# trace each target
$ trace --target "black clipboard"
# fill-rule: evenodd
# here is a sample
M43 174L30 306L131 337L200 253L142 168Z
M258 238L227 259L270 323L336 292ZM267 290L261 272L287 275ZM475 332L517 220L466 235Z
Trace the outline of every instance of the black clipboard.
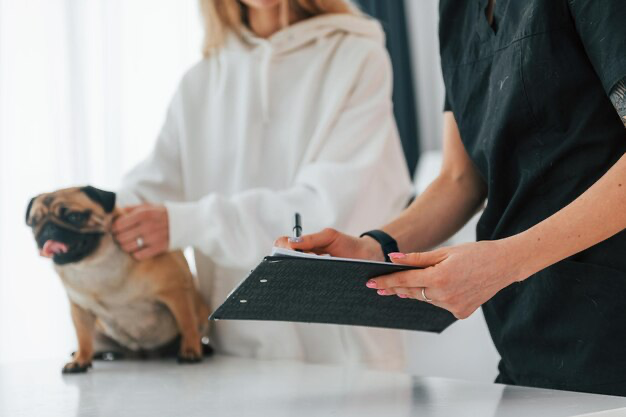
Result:
M370 279L381 275L417 268L388 263L353 260L303 255L290 256L279 255L266 257L211 315L210 320L258 320L337 324L400 329L440 333L456 320L450 312L425 302L393 296L378 296L375 290L367 288L364 284Z

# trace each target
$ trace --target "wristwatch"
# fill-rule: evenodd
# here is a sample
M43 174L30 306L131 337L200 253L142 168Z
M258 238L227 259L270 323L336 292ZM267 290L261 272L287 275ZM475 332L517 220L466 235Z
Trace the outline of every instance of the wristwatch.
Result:
M377 241L380 245L385 258L385 262L392 262L388 255L390 253L399 252L398 246L396 240L386 233L380 230L371 230L360 235L360 237L368 236L372 238Z

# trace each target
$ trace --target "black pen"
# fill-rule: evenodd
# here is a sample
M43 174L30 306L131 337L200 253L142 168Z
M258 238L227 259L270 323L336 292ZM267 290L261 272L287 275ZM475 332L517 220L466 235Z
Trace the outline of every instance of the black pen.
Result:
M293 237L289 239L292 242L296 243L301 241L302 229L301 216L300 214L296 212L294 218L294 226L292 230L293 234Z

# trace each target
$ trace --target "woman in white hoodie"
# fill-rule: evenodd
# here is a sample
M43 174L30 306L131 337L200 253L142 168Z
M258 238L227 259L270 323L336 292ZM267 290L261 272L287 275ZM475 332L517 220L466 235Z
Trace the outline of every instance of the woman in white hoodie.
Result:
M270 252L275 237L290 232L294 212L301 212L305 230L312 232L329 226L351 233L360 233L385 222L407 205L410 194L410 182L392 114L390 61L384 47L384 36L379 24L362 16L344 0L206 0L201 3L207 23L205 58L186 73L171 103L164 125L151 155L128 174L117 198L121 205L135 205L130 213L119 219L113 227L121 246L140 260L166 251L194 247L200 290L211 307L215 309L258 262ZM373 367L396 368L403 365L402 339L397 331L326 325L263 322L223 321L215 324L211 341L218 352L248 357L296 359L321 363L362 363ZM398 358L393 364L383 358Z

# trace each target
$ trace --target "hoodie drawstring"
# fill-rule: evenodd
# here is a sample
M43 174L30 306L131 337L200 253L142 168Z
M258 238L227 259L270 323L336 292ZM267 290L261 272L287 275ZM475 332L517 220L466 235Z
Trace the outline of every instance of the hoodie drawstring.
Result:
M262 112L263 122L267 124L270 120L269 110L270 104L269 90L270 76L270 67L273 54L273 46L268 42L262 42L263 54L260 69L260 88Z

